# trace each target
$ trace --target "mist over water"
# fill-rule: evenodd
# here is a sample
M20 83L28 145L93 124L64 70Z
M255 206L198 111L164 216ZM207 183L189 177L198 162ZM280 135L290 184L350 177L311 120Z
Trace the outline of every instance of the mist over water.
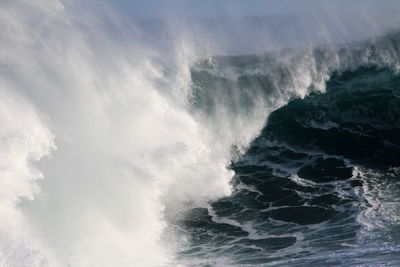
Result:
M312 92L325 92L326 84L332 73L371 64L398 71L398 43L378 42L374 49L360 45L358 50L333 48L336 44L374 38L387 33L397 25L399 19L386 16L388 9L365 9L356 15L343 4L333 6L320 4L310 11L293 14L294 4L272 2L275 12L244 17L227 8L228 2L220 2L216 12L211 15L205 11L197 16L191 8L186 10L184 2L177 15L168 8L163 16L137 15L129 4L122 1L114 3L45 0L29 1L22 0L12 1L5 0L0 3L0 212L0 266L160 266L177 263L176 258L190 243L191 237L175 220L195 208L207 208L212 213L211 203L230 196L237 189L232 181L236 171L229 166L244 155L265 125L269 114L295 98L303 98ZM400 10L398 3L387 2L392 12ZM190 259L178 263L189 266L195 262ZM321 53L313 49L319 45L325 46ZM368 212L358 214L361 219Z

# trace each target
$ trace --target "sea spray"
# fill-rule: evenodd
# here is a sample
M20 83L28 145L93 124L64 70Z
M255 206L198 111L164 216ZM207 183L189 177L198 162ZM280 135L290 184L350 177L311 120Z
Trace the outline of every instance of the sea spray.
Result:
M155 86L154 81L161 76L160 70L148 59L155 54L133 40L129 46L114 43L109 32L89 16L79 20L79 14L71 14L70 9L55 1L43 1L33 4L21 1L14 4L2 3L2 27L7 30L2 36L2 83L5 101L11 101L10 90L27 104L1 105L5 113L1 123L6 124L2 152L5 158L21 167L8 166L4 173L14 193L5 192L4 197L10 203L7 208L18 215L5 215L10 221L2 224L2 243L7 249L0 262L7 266L86 266L90 265L103 266L129 265L146 266L158 265L164 262L169 252L160 242L160 236L165 226L161 197L179 200L190 199L206 201L230 193L228 181L233 174L224 168L228 160L211 149L209 134L179 105L174 105ZM48 154L53 146L53 139L58 149L52 153L52 157L37 163L33 162ZM26 136L26 141L15 143L8 131L9 127L12 134ZM45 179L39 184L32 181L41 176L31 164L39 167ZM10 238L10 227L21 228ZM26 173L10 176L14 169L22 172L26 168ZM14 130L13 124L21 125L25 128ZM35 232L34 238L24 233ZM38 113L45 120L35 119ZM7 143L16 144L7 150ZM132 34L135 29L125 29ZM207 186L209 190L197 190ZM15 111L20 105L24 109Z

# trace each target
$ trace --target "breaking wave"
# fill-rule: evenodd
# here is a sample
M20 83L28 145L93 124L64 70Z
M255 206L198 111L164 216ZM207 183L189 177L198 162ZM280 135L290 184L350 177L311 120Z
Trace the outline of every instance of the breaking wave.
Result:
M397 188L399 144L398 134L399 104L399 34L393 34L360 43L312 48L285 49L258 55L212 56L179 35L170 47L153 44L140 27L127 23L107 8L98 7L95 12L75 3L41 0L33 2L5 0L0 5L0 158L0 266L126 266L272 264L342 263L337 255L352 262L383 261L396 258Z

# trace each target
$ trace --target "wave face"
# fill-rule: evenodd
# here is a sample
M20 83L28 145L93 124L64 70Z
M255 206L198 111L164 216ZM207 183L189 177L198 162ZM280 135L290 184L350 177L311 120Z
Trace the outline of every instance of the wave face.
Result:
M234 189L232 195L211 203L206 207L193 209L182 214L175 222L189 238L188 245L181 253L182 262L200 266L244 266L320 266L333 265L337 266L399 264L398 232L400 144L400 78L397 73L399 44L399 35L395 34L373 42L340 47L335 51L325 48L313 50L311 56L303 51L284 51L283 55L291 59L283 63L278 61L283 54L259 57L224 57L216 59L213 66L209 65L194 69L191 74L198 92L193 102L208 114L215 112L213 100L226 101L232 112L238 109L252 114L255 104L252 94L263 95L266 103L276 103L276 97L283 100L280 90L298 84L295 65L304 66L313 57L312 85L321 80L328 79L323 92L311 88L312 93L301 99L294 99L271 113L260 135L252 141L246 153L232 162L230 168L236 172L231 184ZM242 72L233 78L227 76L235 68ZM203 88L214 88L209 94L203 96ZM321 73L327 74L330 78L321 78ZM219 100L220 94L228 98ZM242 94L236 97L235 89Z

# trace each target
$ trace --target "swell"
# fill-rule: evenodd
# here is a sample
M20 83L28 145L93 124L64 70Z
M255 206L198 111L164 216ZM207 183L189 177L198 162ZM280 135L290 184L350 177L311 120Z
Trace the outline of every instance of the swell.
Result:
M339 266L362 264L397 263L397 238L395 234L398 205L394 204L398 190L398 174L400 147L398 136L400 122L398 62L399 34L394 34L372 41L333 48L321 48L311 51L288 51L282 52L289 60L283 64L281 57L274 55L235 57L221 57L192 71L195 88L194 106L208 116L212 117L219 112L217 103L224 103L232 114L243 112L253 117L260 97L272 111L265 126L243 155L238 157L229 167L236 172L232 182L234 190L230 197L223 198L203 208L197 208L183 214L175 223L181 226L184 233L190 236L189 247L181 253L181 261L201 266L209 264L223 266L236 264L302 266L317 264L335 264ZM311 84L302 92L312 92L301 100L294 87L299 78L298 66L311 66L306 64L297 64L300 57L302 63L312 58L313 74L308 80ZM276 98L288 100L288 104L277 103ZM324 87L318 87L320 81L325 79ZM232 122L231 130L237 126Z
M286 104L290 100L298 97L303 98L311 92L317 91L324 92L326 83L334 73L339 73L369 66L386 67L396 72L399 67L399 34L395 33L374 40L338 46L326 46L314 49L285 49L277 52L260 55L236 56L217 56L198 61L191 69L192 93L189 97L191 109L199 120L203 120L215 128L216 132L229 137L242 153L245 148L260 131L269 113ZM238 129L230 132L225 129Z

